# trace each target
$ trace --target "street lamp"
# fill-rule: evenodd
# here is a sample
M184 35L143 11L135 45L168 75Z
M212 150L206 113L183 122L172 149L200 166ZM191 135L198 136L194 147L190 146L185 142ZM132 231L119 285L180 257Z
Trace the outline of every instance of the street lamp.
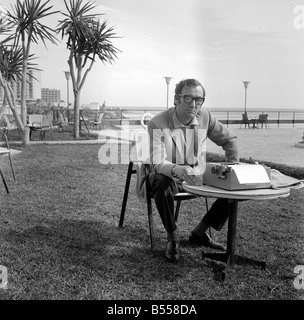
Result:
M243 81L245 90L245 115L247 115L246 107L247 95L247 88L249 84L249 81Z
M167 110L168 108L168 104L169 90L169 85L172 78L173 77L164 77L167 85Z
M71 75L69 71L64 71L67 82L67 117L69 123L69 83L70 75Z

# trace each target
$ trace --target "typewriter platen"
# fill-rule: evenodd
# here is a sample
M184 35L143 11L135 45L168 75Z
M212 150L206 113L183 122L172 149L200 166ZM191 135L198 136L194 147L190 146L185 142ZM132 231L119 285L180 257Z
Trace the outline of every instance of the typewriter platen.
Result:
M214 163L210 162L206 164L206 169L203 176L203 184L220 188L228 190L237 190L254 189L267 188L271 187L270 176L271 173L270 168L259 164L235 163Z

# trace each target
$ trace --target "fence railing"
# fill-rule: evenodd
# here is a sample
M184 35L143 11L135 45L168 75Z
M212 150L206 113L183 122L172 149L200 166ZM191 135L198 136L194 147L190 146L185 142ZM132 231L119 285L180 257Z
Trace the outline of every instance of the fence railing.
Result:
M105 110L93 110L83 109L83 113L87 115L92 120L97 120L99 112L104 112L107 114L104 118L106 123L116 125L120 125L128 123L131 125L139 125L141 117L145 113L149 113L153 115L165 110L165 107L120 107L117 106L113 107L109 107ZM304 110L281 110L277 111L272 109L264 110L256 109L247 110L248 119L258 119L259 114L268 114L268 123L280 127L281 124L289 124L294 127L297 124L304 124ZM238 109L231 109L233 110L211 108L210 111L219 121L228 126L231 125L241 125L242 121L242 114L245 111ZM58 118L58 111L54 109L54 120Z
M253 109L247 111L248 119L253 119L254 118L258 120L259 114L269 114L267 119L269 124L275 124L278 128L282 124L291 124L294 128L295 124L299 124L304 123L304 110L282 110L278 111L269 109L267 110ZM234 124L242 124L242 114L245 111L238 109L239 110L216 109L209 109L212 113L219 121L228 126ZM163 107L150 107L134 108L130 107L126 108L122 107L118 107L121 111L121 119L123 119L129 115L138 114L138 118L140 118L142 114L147 113L155 114L166 109ZM134 119L131 115L130 120L130 124L138 123L138 119Z
M297 124L304 123L304 110L302 111L296 110L298 111L285 111L263 110L264 111L258 110L247 112L248 119L258 119L260 114L268 114L267 120L269 124L276 124L278 128L282 124L292 124L293 128ZM229 124L242 124L242 112L238 111L229 111L211 110L212 114L221 122L229 127Z

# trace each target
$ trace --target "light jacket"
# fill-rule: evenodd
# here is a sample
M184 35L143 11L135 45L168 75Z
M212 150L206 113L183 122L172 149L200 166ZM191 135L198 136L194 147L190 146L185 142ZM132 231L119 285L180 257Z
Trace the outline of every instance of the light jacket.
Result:
M150 144L150 158L149 160L151 172L158 174L162 174L172 178L171 171L174 164L187 164L191 165L196 163L202 156L205 160L206 152L206 142L208 138L223 149L225 151L226 161L231 162L238 162L239 160L237 141L237 137L213 116L208 109L204 108L200 109L197 115L187 127L179 122L175 112L175 106L154 116L148 123L148 129ZM144 175L139 166L137 178L137 194L140 199L144 195L145 185L143 179ZM192 125L197 125L199 134L198 137L198 153L197 157L194 156L193 143L193 130L189 127Z

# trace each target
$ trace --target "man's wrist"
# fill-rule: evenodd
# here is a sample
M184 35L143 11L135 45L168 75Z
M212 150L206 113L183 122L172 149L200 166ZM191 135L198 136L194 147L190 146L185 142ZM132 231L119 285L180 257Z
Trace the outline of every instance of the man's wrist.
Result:
M176 164L172 166L171 171L171 176L174 178L179 179L174 170L175 167L176 169Z

